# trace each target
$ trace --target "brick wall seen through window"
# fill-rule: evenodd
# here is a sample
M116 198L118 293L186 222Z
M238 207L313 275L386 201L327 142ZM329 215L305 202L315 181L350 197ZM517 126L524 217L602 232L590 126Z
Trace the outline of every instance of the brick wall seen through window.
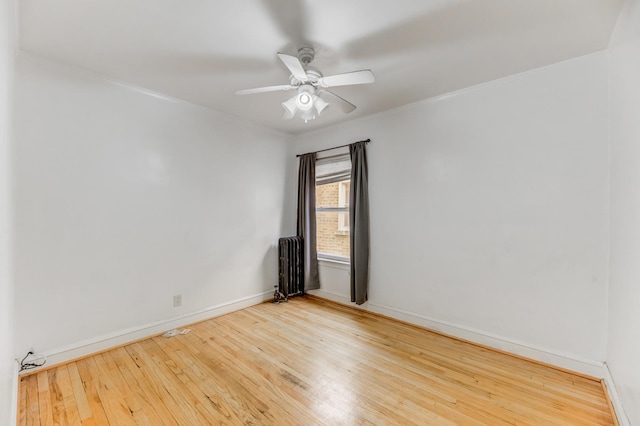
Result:
M321 254L327 254L346 258L350 258L349 223L349 217L348 208L350 181L346 180L322 185L317 185L316 190L316 207L336 207L347 208L346 211L318 211L316 214L317 228L317 251Z

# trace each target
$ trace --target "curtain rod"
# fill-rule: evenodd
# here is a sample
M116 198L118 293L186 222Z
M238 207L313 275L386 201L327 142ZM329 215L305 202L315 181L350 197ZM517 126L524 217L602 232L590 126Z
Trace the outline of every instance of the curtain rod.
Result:
M351 145L352 144L345 144L347 145L343 145L331 148L324 149L317 151L304 154L300 154L296 155L296 157L300 157L303 155L309 154L312 153L318 153L332 150L347 147ZM368 139L360 141L354 143L362 142L366 143L370 143L372 141L369 139Z

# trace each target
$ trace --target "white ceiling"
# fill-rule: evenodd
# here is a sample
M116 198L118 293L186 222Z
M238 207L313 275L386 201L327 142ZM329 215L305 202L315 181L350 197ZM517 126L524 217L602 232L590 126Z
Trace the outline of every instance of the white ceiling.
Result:
M19 5L19 43L22 50L60 62L83 68L116 80L248 119L285 132L298 133L377 112L574 57L605 49L624 0L217 0L20 0ZM288 71L276 56L276 51L295 55L298 48L309 45L317 49L316 58L312 65L327 75L368 68L375 72L376 82L370 85L339 87L331 90L359 107L355 112L345 116L338 108L329 108L323 116L306 124L301 119L283 120L280 103L292 96L290 92L266 93L240 97L233 94L239 89L288 83Z

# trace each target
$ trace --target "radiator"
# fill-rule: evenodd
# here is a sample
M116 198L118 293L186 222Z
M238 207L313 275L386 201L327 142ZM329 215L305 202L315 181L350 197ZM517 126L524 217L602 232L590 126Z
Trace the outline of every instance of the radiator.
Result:
M287 301L289 297L304 294L303 248L302 237L288 237L279 239L278 249L279 265L279 276L278 287L274 296L274 302Z

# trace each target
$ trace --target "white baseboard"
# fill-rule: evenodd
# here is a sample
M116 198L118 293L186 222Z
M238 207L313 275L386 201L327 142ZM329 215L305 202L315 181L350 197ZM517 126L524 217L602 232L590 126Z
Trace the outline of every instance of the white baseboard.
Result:
M348 298L344 296L319 290L309 291L310 294L340 303L347 304L351 306L417 325L451 336L527 358L600 379L604 378L604 363L602 362L585 359L569 354L561 353L514 340L475 329L431 318L418 314L383 305L367 302L359 306L352 304Z
M611 402L617 418L618 422L620 426L630 426L631 424L629 419L627 416L620 399L612 376L608 366L605 362L604 365L604 381L609 398Z
M138 340L154 336L169 330L222 315L264 302L273 296L273 289L255 295L242 298L181 315L176 317L126 329L44 352L47 362L41 369L63 363ZM22 373L31 373L39 369L31 369Z
M319 289L315 290L308 290L307 293L322 298L333 301L338 303L351 305L355 308L362 308L363 305L356 305L350 302L350 298L338 294L325 291L326 290ZM367 304L367 302L364 303Z

